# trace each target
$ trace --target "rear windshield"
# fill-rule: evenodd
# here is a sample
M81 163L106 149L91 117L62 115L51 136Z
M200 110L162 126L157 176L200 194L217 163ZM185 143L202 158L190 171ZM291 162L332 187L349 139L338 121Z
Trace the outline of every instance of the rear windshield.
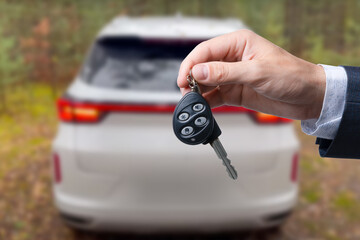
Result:
M143 39L131 37L121 38L108 38L96 41L84 66L81 74L83 80L93 85L109 88L117 88L147 91L177 91L176 79L181 62L196 45L202 41L198 40L169 40Z

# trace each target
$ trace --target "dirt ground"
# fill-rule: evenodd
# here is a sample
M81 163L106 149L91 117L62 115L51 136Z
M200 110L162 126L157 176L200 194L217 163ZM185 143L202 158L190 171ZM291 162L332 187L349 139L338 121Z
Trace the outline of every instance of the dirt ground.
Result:
M295 211L285 224L278 230L235 233L224 233L212 235L139 235L89 233L78 231L74 231L63 224L54 207L51 190L51 179L49 158L50 152L50 144L56 130L56 113L50 91L47 87L38 86L34 88L34 97L31 104L23 104L24 93L18 89L14 89L12 99L12 108L7 110L7 114L0 114L0 239L12 240L43 239L54 240L59 239L63 240L138 239L262 239L290 240L305 239L313 240L322 239L336 240L341 239L360 239L360 229L357 225L360 221L360 163L356 160L322 159L318 156L317 148L314 144L315 138L302 134L298 122L294 123L302 144L300 166L300 197Z

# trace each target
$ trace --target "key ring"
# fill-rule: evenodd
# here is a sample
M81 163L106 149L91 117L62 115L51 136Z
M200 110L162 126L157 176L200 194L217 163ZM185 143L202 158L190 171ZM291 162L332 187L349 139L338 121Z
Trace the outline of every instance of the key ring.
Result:
M190 68L189 74L187 76L187 80L189 84L189 87L192 88L196 86L197 84L195 80L192 75L192 71Z
M189 74L187 76L187 80L189 84L189 86L191 90L191 91L200 93L201 95L200 89L195 79L192 75L192 69L190 69Z

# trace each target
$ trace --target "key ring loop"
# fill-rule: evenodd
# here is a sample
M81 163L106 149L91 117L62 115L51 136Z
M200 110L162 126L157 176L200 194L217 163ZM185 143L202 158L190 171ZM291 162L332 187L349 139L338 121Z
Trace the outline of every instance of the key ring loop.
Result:
M187 75L187 80L189 84L189 87L192 88L196 87L197 84L195 80L192 75L192 71L190 68L189 75Z
M191 91L200 93L201 94L200 88L199 87L195 79L192 75L192 71L190 68L189 74L187 76L187 80L189 84L189 86L191 90Z

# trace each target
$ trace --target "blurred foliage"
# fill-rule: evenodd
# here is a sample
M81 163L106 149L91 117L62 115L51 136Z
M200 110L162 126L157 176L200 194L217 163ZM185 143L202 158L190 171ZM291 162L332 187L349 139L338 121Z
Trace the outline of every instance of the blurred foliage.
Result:
M51 88L48 84L40 83L35 83L30 86L31 91L34 95L28 95L29 89L21 85L10 85L8 90L9 94L7 100L9 105L8 114L0 114L0 137L1 141L0 152L0 239L15 240L46 239L67 239L70 231L63 226L59 218L57 218L57 212L52 203L51 186L51 177L49 165L50 149L51 140L54 136L56 124L56 115ZM58 226L62 226L62 231L54 233Z
M0 53L1 51L0 60L0 69L3 71L0 71L0 78L4 80L3 81L4 84L15 81L20 79L20 77L24 77L25 76L21 76L21 67L23 66L23 62L21 56L19 55L14 55L13 52L16 46L15 45L16 41L14 37L9 37L3 36L3 29L1 25L0 27L0 36L2 36L0 39Z
M139 16L154 15L173 15L178 13L191 16L206 16L224 18L233 17L241 19L259 34L297 55L311 61L336 65L341 64L360 65L360 36L360 0L346 0L342 1L334 0L311 1L281 0L266 1L260 0L175 0L171 1L163 0L79 0L75 1L67 0L46 1L38 0L27 0L19 1L1 0L0 5L0 22L1 80L3 84L11 82L30 80L47 81L56 87L55 83L68 82L76 73L83 60L86 51L101 27L115 17L121 15Z
M27 154L36 151L36 147L44 143L45 139L40 137L39 130L41 134L45 128L48 135L52 136L52 131L56 121L56 112L51 94L51 89L45 84L35 84L30 88L34 95L29 97L27 89L21 86L12 85L9 90L11 93L8 98L8 102L11 107L9 110L9 114L0 115L0 139L2 140L2 144L0 148L0 160L0 179L4 176L12 166L19 164L24 164L23 159L18 157ZM46 139L46 144L49 144Z
M360 216L360 204L357 197L356 198L355 194L350 191L345 191L343 190L335 197L333 202L335 208L345 213L349 219L354 221L356 222L359 220Z

